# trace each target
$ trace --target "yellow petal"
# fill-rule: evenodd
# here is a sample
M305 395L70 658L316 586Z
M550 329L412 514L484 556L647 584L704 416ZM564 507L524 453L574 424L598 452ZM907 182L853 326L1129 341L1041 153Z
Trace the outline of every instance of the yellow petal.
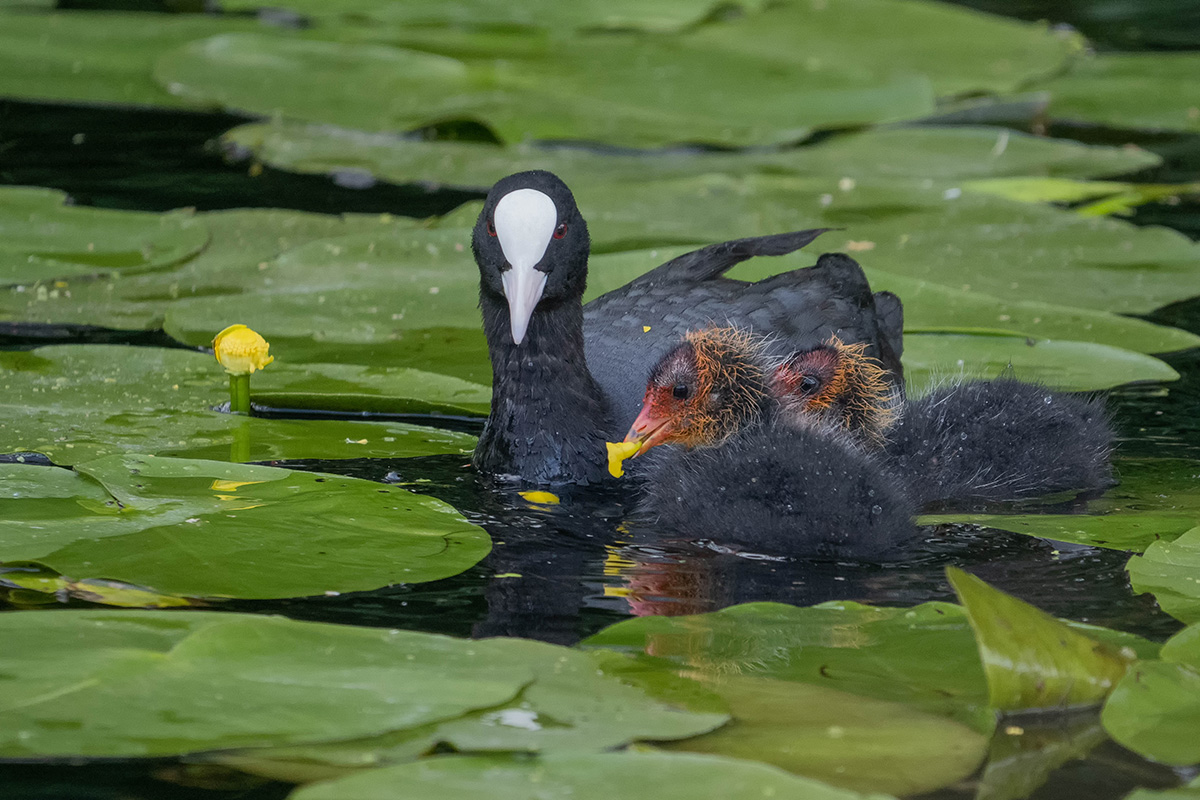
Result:
M605 442L608 453L608 470L615 477L622 477L624 473L623 462L637 453L641 448L642 442Z
M242 324L236 324L228 327L216 335L213 341L215 357L228 373L236 375L247 375L272 363L275 357L268 355L269 344L261 335Z

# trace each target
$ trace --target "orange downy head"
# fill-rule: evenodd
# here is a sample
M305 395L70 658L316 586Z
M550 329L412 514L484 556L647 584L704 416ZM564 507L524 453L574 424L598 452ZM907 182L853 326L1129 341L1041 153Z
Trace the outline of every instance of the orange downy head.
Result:
M823 423L843 427L873 443L882 444L897 415L898 396L887 380L887 373L878 360L865 354L866 343L845 344L835 336L822 345L793 354L775 370L771 378L771 392L780 403L783 418L793 424Z
M686 334L685 341L662 358L652 371L641 410L625 439L626 443L639 442L638 455L659 444L680 444L690 448L718 444L761 413L766 394L766 374L761 362L762 342L757 336L735 328L710 328Z

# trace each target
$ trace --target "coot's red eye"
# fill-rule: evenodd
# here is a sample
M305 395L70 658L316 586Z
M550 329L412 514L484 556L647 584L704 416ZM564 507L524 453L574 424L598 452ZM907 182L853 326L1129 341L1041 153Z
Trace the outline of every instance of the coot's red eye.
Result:
M555 230L553 235L555 239L562 239L565 235L567 231L567 227L566 223L560 223Z
M486 228L488 235L493 237L497 236L497 232L493 221L489 219L486 224Z

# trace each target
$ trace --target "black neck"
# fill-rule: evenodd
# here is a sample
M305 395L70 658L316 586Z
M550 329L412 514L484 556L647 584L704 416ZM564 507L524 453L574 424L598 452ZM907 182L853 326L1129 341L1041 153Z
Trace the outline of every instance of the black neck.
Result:
M539 484L600 482L607 478L605 441L611 437L609 411L605 396L587 368L584 350L582 307L579 298L539 305L519 346L512 341L508 306L503 299L483 293L481 307L493 370L493 394L490 415L476 449L473 463L484 473L516 475L526 481Z

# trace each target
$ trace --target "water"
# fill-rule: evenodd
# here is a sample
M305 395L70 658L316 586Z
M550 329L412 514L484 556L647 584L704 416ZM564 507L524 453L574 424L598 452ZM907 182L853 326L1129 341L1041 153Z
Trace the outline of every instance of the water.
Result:
M774 600L803 606L836 598L903 606L954 597L942 574L945 564L961 565L993 584L1054 614L1163 639L1181 627L1145 597L1133 596L1124 573L1125 553L1054 544L1018 535L959 526L928 528L903 561L889 564L819 563L753 559L667 540L644 527L625 525L625 499L616 495L543 508L487 486L457 457L431 459L291 462L285 465L401 484L449 502L487 528L497 546L485 562L446 581L331 597L228 603L229 610L282 614L299 619L414 629L463 636L513 635L570 644L634 613L698 613L753 600ZM355 190L322 178L266 170L252 178L244 164L226 164L210 141L243 119L229 115L121 110L0 102L0 182L64 189L77 203L131 209L274 207L326 212L402 213L420 217L443 213L478 195L380 183ZM283 798L290 786L172 760L64 764L0 765L3 797L40 798ZM1200 458L1200 351L1166 357L1184 378L1168 392L1136 386L1113 393L1110 401L1126 458L1148 455ZM1120 797L1135 786L1167 787L1181 776L1107 742L1083 759L1060 766L1031 798ZM1158 23L1162 1L1145 10L1142 31L1105 34L1095 21L1097 3L1063 9L1061 19L1075 22L1104 47L1193 47L1200 43L1200 26ZM167 344L160 334L121 334L74 327L0 325L0 347L29 347L49 342L124 341L136 344ZM1138 141L1168 158L1165 165L1138 177L1155 182L1200 180L1200 136L1156 136ZM1168 224L1193 236L1200 235L1200 206L1145 206L1133 219L1140 224ZM1186 302L1157 312L1150 318L1200 332L1200 303ZM1090 141L1125 142L1129 135L1059 126L1051 133ZM940 799L974 797L978 777L927 796ZM1060 4L1005 4L1013 15L1039 17ZM475 421L448 421L452 428L478 431ZM974 0L971 5L997 11L995 0Z

